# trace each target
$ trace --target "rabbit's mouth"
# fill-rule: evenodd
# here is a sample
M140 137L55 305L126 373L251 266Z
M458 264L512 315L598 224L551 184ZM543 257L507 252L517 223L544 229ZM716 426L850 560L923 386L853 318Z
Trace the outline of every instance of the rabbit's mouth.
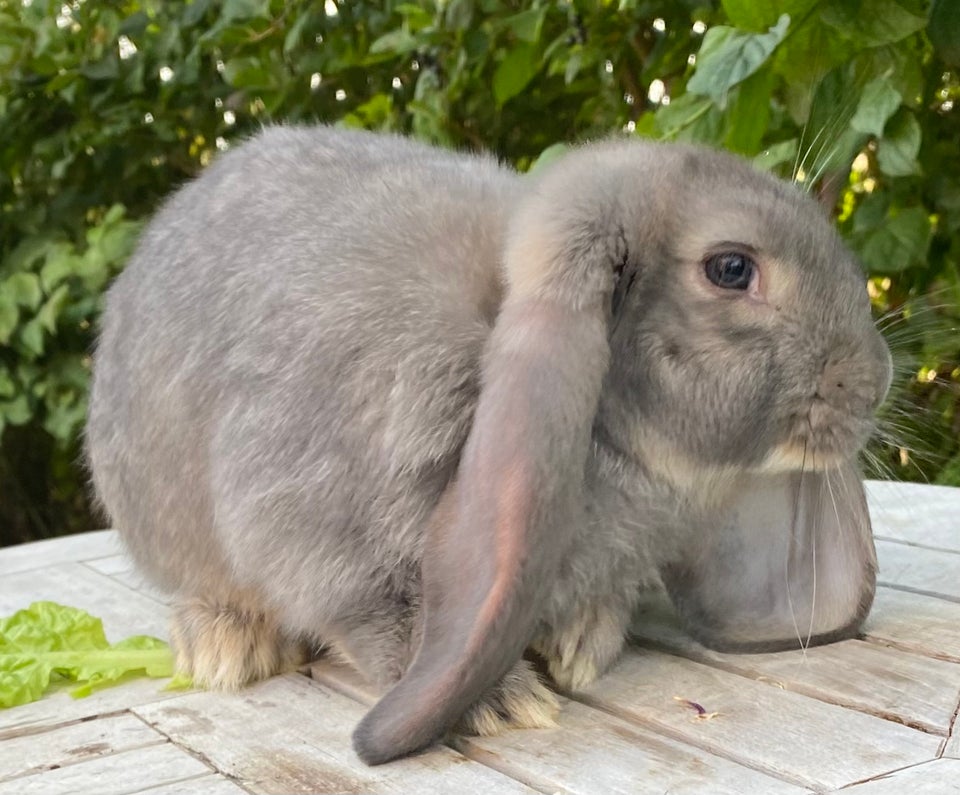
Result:
M794 470L823 471L835 468L853 459L867 442L874 429L873 417L859 416L837 408L818 396L813 396L806 412L800 412L791 416L786 440L774 450L765 463L765 469L776 471Z

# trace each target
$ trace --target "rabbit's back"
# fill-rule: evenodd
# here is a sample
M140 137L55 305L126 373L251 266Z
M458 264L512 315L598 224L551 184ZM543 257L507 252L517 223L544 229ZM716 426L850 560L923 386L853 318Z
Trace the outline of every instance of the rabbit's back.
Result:
M454 470L479 390L479 359L501 297L499 265L503 220L514 199L517 177L491 160L443 153L400 139L324 129L273 128L224 157L167 203L146 232L137 253L109 292L95 368L86 443L99 497L140 564L169 588L189 591L228 576L265 592L272 601L317 610L313 595L332 609L363 596L362 589L390 587L369 574L380 570L407 584L418 560L423 520Z

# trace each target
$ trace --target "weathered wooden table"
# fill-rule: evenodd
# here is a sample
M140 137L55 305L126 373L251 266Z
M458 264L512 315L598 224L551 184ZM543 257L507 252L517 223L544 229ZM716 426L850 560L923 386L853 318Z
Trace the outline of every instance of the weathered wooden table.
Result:
M241 792L570 793L783 793L848 788L851 795L960 792L960 490L875 482L868 485L880 561L881 586L863 638L805 652L739 656L713 653L684 637L663 612L650 612L636 623L637 638L619 665L591 688L565 701L559 729L516 731L500 738L459 740L452 746L379 768L365 768L352 753L348 736L370 696L350 672L319 662L308 672L279 676L236 694L162 692L162 681L141 679L75 701L62 692L30 705L0 711L0 793L191 793L216 795ZM100 532L0 550L0 614L6 615L41 598L82 607L103 618L111 641L133 634L166 635L166 604L133 571L113 532ZM701 716L682 698L703 705L708 716Z

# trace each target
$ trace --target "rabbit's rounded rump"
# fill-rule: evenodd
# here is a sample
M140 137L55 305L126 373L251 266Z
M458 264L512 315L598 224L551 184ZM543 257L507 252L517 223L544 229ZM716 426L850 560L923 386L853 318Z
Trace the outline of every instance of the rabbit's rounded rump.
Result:
M169 201L149 226L133 259L109 292L95 363L86 448L98 496L140 567L175 595L174 639L180 666L202 683L229 688L276 671L305 647L330 647L389 692L358 728L355 744L365 760L377 763L424 746L453 726L481 732L551 723L557 703L520 654L532 646L561 687L578 688L602 672L616 656L641 589L664 585L693 634L718 648L773 648L798 642L796 626L818 642L852 633L870 606L875 565L868 521L854 461L889 382L889 356L873 326L860 271L816 206L797 191L728 156L695 148L625 141L583 146L535 177L522 177L488 158L443 152L400 138L322 128L272 128L227 154Z

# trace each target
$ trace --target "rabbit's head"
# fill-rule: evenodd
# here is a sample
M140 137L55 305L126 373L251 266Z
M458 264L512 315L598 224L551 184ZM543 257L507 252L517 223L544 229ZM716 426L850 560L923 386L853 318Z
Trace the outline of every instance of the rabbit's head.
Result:
M724 155L679 149L662 155L678 187L666 192L659 226L625 224L626 270L634 282L619 303L611 337L611 364L601 397L598 432L655 477L669 484L681 506L669 539L658 538L662 577L690 632L707 645L726 650L772 650L850 635L864 618L873 598L875 562L868 515L855 458L873 429L873 415L890 385L891 363L887 347L873 323L862 271L818 206L793 186L771 179ZM648 201L629 190L628 216L643 217Z
M542 601L573 533L587 530L570 521L571 507L583 498L584 471L594 443L607 448L675 499L677 523L638 543L651 544L668 591L694 634L711 645L742 648L775 647L810 634L818 640L841 634L861 620L872 598L875 563L865 502L854 459L872 427L871 415L888 388L891 361L873 324L862 274L817 205L796 190L727 155L694 148L632 142L583 147L527 181L509 224L505 250L505 297L484 358L482 392L456 481L449 487L432 520L423 567L424 635L416 659L400 683L365 717L355 736L358 752L369 762L383 761L433 741L519 657L541 612Z

